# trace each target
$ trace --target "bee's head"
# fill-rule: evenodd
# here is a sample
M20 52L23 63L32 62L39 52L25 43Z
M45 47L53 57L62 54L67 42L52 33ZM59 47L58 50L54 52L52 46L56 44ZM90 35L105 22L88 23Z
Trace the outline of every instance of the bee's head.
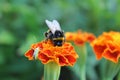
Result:
M64 37L64 35L63 31L56 30L54 34L54 38Z

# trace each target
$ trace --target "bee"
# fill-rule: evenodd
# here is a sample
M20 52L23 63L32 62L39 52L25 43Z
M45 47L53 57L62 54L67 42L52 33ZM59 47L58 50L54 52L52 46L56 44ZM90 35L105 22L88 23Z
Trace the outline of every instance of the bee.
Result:
M55 20L52 21L54 22L51 22L47 20L45 21L49 29L46 33L45 31L45 34L46 40L50 39L54 45L55 46L62 46L65 41L64 31L62 30L61 29L59 23ZM38 58L38 54L40 49L38 48L37 48L34 50L33 57L35 60L38 59L37 56Z
M47 40L50 39L54 45L55 46L62 46L65 41L64 31L62 30L61 29L60 24L55 20L54 20L51 22L47 20L45 21L49 29L46 33L45 31L45 36Z

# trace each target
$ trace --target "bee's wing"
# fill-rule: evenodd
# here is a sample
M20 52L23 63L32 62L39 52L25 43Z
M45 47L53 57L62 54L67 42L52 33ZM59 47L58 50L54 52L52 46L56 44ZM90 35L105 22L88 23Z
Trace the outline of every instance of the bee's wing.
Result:
M60 25L57 20L53 20L53 24L55 29L58 30L62 31L61 30L61 29Z
M54 24L52 24L54 23L47 20L45 20L46 23L48 27L51 31L53 33L55 33L56 29Z
M56 30L62 31L61 30L61 29L60 25L57 20L54 20L51 22L47 20L46 19L46 23L49 28L53 34L54 34Z

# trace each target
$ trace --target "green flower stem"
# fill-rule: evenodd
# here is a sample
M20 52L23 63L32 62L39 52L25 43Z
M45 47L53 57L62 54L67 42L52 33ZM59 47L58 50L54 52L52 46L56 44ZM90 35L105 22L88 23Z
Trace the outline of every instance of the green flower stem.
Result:
M87 54L86 45L79 46L75 45L75 48L79 56L78 60L77 61L76 65L78 65L79 69L79 75L81 79L79 80L86 80L86 62Z
M120 69L120 60L118 63L114 63L110 61L106 60L106 61L103 65L103 67L101 67L102 71L102 80L114 80L112 79L116 76Z
M44 65L44 80L59 80L59 78L61 66L60 67L57 63L53 62L50 62Z
M119 73L117 77L117 80L120 80L120 71L119 69Z

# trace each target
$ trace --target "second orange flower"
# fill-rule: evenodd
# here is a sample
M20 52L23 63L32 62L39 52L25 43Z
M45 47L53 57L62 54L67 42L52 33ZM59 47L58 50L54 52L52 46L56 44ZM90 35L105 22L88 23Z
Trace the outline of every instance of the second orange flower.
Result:
M105 32L95 40L93 42L91 45L92 45L93 49L98 60L102 58L103 57L115 63L117 63L119 61L120 55L120 32L116 32L113 31L109 32Z
M87 42L91 42L96 38L92 33L84 32L80 30L76 31L78 32L66 32L65 35L67 41L73 41L76 45L80 45L80 46L85 44Z

